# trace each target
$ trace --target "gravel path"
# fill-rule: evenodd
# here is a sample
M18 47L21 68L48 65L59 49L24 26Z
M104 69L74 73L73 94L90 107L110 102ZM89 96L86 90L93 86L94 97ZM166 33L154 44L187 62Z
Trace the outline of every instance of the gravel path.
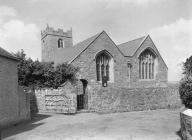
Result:
M88 113L83 113L74 115L52 114L39 114L33 118L31 122L21 124L7 129L2 132L3 140L180 140L176 132L180 129L179 114L179 110L156 110L152 111L129 112L121 113L106 114Z

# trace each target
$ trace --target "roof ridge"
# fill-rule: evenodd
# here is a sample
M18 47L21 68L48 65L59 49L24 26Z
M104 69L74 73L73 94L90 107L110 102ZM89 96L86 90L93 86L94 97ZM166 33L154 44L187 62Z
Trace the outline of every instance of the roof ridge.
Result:
M123 52L124 56L133 56L137 49L138 49L148 36L149 35L145 35L145 36L140 37L129 41L118 45L118 46L122 52Z
M74 47L79 44L85 41L94 37L96 38L96 37L100 35L103 31L98 33L94 35L92 35L92 36L87 38L82 41L79 42L72 46Z
M149 35L146 35L132 40L130 40L129 41L116 45L118 46L129 42L137 40L143 38L145 38Z

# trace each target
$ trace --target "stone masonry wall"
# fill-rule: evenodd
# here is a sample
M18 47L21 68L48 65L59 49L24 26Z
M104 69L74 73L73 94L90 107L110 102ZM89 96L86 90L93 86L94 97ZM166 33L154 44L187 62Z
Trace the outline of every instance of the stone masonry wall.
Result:
M128 88L122 87L122 88L111 86L107 87L103 87L97 86L93 88L90 88L89 93L89 110L97 112L115 112L134 111L149 110L158 109L169 108L173 108L182 107L181 102L179 97L178 88L179 87L161 87L155 88L151 87L147 88Z
M117 47L108 36L104 31L90 46L75 59L72 63L75 66L79 67L82 78L87 80L89 85L91 86L94 85L101 85L101 82L98 82L96 76L96 66L95 57L99 52L103 50L107 50L113 57L114 62L114 66L113 70L114 74L114 83L108 83L112 85L115 84L121 86L127 86L128 84L127 78L128 80L127 71L127 66L126 59L121 53Z
M158 109L173 108L177 108L182 106L178 90L178 85L175 85L163 87L159 87L137 88L130 88L115 86L102 87L99 85L97 85L93 87L88 86L87 89L88 95L87 93L88 99L87 110L93 112L101 112L106 113L117 112L134 111L151 110ZM74 90L72 93L71 90L67 90L62 88L60 89L54 90L48 89L40 90L36 90L35 94L37 101L37 106L40 112L51 112L64 113L69 114L76 113L77 109L77 92ZM59 94L60 95L64 95L67 96L70 101L66 100L64 106L60 106L58 107L62 107L58 109L50 106L46 106L46 95L47 95L52 98L57 98Z
M167 68L165 63L161 57L161 56L150 37L148 36L141 46L136 52L132 58L131 59L132 66L131 83L131 87L144 87L165 86L167 82L167 76L168 68ZM156 65L157 70L156 72L155 79L153 80L149 80L139 79L139 55L147 48L151 49L156 54L157 58L157 67Z
M65 85L65 87L61 87L60 89L45 89L35 90L34 94L32 95L33 103L35 99L36 104L33 104L31 108L36 111L37 109L40 113L41 112L51 112L62 113L71 114L76 113L77 109L77 95L75 89L76 88L68 88L70 87ZM36 106L37 108L36 110Z
M52 61L56 63L61 63L60 57L62 56L62 52L65 51L65 48L71 47L73 46L72 31L73 30L67 30L69 31L65 32L62 30L61 29L55 30L52 28L47 27L44 31L43 31L41 40L42 50L42 61L46 62L50 62ZM62 39L64 44L64 48L58 48L58 39Z

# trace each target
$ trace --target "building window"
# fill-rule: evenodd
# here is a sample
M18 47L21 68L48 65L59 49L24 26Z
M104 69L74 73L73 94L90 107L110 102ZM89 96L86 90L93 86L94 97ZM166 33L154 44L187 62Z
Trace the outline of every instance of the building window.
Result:
M109 78L109 65L110 64L106 65L106 73L107 81L111 80Z
M59 39L58 42L58 48L64 48L64 44L62 43L64 43L62 39Z
M108 52L104 51L100 52L96 57L96 67L97 81L102 81L102 80L105 76L107 79L107 81L113 81L113 60L111 56Z
M156 58L155 54L148 49L146 50L140 54L139 59L139 78L142 79L154 79L155 71L154 73L155 69L155 62Z
M128 69L128 74L127 72L128 78L129 83L131 79L131 69L132 65L129 63L127 63Z
M96 68L97 76L97 81L98 81L102 80L100 78L101 69L100 71L101 67L100 69L100 64L96 64Z

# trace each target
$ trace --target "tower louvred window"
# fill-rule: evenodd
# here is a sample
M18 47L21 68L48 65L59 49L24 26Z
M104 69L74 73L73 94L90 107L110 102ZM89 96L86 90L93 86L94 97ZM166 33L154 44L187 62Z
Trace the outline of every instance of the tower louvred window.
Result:
M63 44L64 46L63 42L63 41L64 40L60 39L58 41L58 48L63 48Z

